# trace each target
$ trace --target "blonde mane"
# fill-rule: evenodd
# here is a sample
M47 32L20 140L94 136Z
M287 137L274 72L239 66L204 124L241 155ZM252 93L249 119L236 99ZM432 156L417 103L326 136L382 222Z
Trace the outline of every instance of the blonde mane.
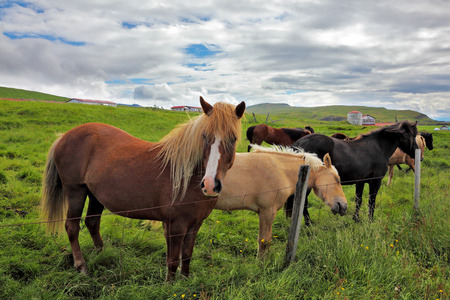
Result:
M258 145L252 144L252 152L267 153L274 153L282 155L288 155L293 156L304 159L306 165L308 165L315 171L317 171L319 167L324 166L324 164L322 160L318 158L316 154L304 152L302 149L297 148L295 149L287 147L277 145L273 145L269 147L263 147Z
M219 102L214 104L212 112L209 115L203 114L186 123L179 125L157 143L156 148L160 150L157 156L162 162L163 170L170 164L170 171L173 188L172 193L172 201L174 201L180 193L180 198L184 197L188 187L190 180L193 175L196 168L201 167L203 157L204 137L211 138L217 135L221 136L223 144L227 150L234 150L235 144L235 140L239 140L241 135L241 123L235 112L235 105Z

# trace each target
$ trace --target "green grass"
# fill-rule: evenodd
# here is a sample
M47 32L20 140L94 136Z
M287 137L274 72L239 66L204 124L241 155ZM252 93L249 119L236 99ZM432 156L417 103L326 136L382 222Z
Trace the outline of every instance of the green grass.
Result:
M88 232L82 223L80 242L90 275L80 275L73 267L70 245L65 234L58 236L46 236L43 224L39 223L40 182L47 152L57 135L85 122L102 122L114 125L140 138L150 141L158 141L177 124L188 120L186 113L124 107L117 108L72 104L0 101L0 299L252 299L448 299L450 291L450 228L448 200L450 196L450 132L432 132L434 126L420 126L418 130L427 130L433 133L435 144L434 151L426 150L422 168L420 214L413 210L413 173L396 170L392 185L387 187L385 177L377 199L374 221L369 223L367 216L367 186L361 213L361 223L353 223L351 216L354 210L354 186L345 186L344 191L349 202L349 214L343 217L332 215L329 208L316 198L312 198L310 212L313 224L310 228L302 228L295 262L285 268L284 258L289 221L285 219L281 210L274 221L274 241L267 256L262 260L256 259L258 226L256 214L245 211L228 212L214 211L204 223L198 235L191 265L191 277L168 284L164 283L166 246L161 227L145 227L138 221L104 213L101 230L105 244L104 250L99 253L94 249ZM319 122L286 117L283 126L290 127L312 125L318 132L329 134L339 131L353 136L371 129L339 123ZM237 151L246 151L248 142L241 140ZM252 123L244 123L243 134ZM258 114L259 120L266 117Z

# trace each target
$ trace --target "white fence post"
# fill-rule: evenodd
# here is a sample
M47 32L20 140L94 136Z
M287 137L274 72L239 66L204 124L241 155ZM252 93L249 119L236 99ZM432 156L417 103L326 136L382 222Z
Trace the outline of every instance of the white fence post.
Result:
M416 149L415 152L415 180L414 199L414 210L419 210L420 187L420 175L421 171L420 168L421 164L420 160L421 156L421 151L420 149Z

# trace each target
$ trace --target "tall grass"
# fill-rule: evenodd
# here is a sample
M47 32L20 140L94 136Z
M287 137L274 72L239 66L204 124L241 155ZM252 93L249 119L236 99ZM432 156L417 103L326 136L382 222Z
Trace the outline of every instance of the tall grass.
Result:
M274 240L266 257L262 260L256 258L258 227L256 214L245 211L228 212L214 211L204 223L198 235L191 265L192 277L169 284L164 283L166 246L161 227L143 226L140 221L103 213L101 229L105 244L104 250L100 253L95 250L89 235L82 222L80 242L89 270L89 276L80 275L73 267L70 245L65 234L58 236L47 236L39 218L40 184L46 153L58 134L85 122L102 122L114 125L136 136L149 141L158 141L177 124L189 120L186 114L167 111L124 107L116 108L71 104L27 103L0 101L0 299L7 299L286 299L447 299L450 292L449 244L450 238L450 227L448 202L450 190L450 136L449 132L434 132L435 150L426 152L422 165L420 211L413 211L413 173L396 170L392 185L387 187L385 178L377 200L374 221L369 223L367 216L367 190L363 202L360 223L354 223L351 217L354 207L354 187L345 185L344 190L349 202L349 215L342 217L332 215L328 207L313 197L310 212L313 224L310 228L302 228L295 262L285 267L284 258L289 222L280 210L274 222ZM318 132L329 134L340 131L352 136L369 129L349 126L344 123L333 125L310 123L298 124L296 119L285 119L284 126L291 127L313 125ZM237 151L246 151L248 142L241 140ZM244 122L243 133L252 124ZM432 131L429 126L418 129Z

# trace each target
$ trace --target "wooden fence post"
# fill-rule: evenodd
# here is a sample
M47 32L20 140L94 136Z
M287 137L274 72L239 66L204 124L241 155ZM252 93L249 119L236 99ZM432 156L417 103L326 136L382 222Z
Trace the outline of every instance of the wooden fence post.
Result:
M295 260L295 255L297 248L298 240L303 212L305 200L310 167L309 165L301 165L299 170L298 177L298 181L296 185L296 191L295 191L291 221L287 243L285 261L285 265L286 265Z
M420 172L421 172L420 168L421 164L420 160L421 156L421 151L420 149L416 149L415 152L415 180L414 199L414 210L419 210L420 187Z
M257 119L256 118L255 113L252 113L255 123L257 123Z

